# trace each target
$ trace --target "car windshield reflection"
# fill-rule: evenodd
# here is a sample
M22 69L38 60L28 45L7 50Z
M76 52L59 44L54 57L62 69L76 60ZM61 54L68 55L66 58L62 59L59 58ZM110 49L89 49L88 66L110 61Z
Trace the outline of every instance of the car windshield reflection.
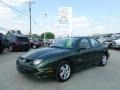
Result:
M54 43L50 45L50 47L57 48L70 49L74 48L76 43L74 42L78 39L76 38L64 38L62 39L56 39L52 42Z

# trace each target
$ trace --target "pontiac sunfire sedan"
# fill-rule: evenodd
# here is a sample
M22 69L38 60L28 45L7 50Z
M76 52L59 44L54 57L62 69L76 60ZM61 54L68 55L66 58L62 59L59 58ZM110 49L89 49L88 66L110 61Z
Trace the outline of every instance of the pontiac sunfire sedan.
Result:
M32 76L37 77L55 77L56 80L62 82L69 80L69 79L74 71L75 70L84 67L88 65L95 64L102 66L106 65L109 56L108 49L108 48L103 46L100 42L95 39L91 37L72 37L70 38L56 39L50 47L35 49L37 50L32 50L21 56L17 59L16 63L16 67L19 72L23 74Z

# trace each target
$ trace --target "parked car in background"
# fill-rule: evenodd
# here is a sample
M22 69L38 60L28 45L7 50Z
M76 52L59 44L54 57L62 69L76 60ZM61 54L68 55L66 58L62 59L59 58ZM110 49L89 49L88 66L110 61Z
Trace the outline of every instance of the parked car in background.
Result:
M98 40L100 37L100 35L98 34L96 35L92 35L92 37Z
M120 36L118 37L114 40L113 40L111 48L112 47L113 48L120 49Z
M48 47L53 43L53 39L49 39L45 40L45 46Z
M100 42L95 39L91 37L71 37L73 38L68 38L58 39L54 40L54 43L49 46L51 47L41 48L31 51L19 57L16 62L17 71L23 74L32 76L37 77L55 77L55 79L61 82L67 81L70 77L74 71L74 70L82 68L88 65L96 64L102 66L106 65L107 64L108 56L109 58L108 48L104 47Z
M43 40L34 39L30 39L31 47L33 48L37 48L42 47L44 43L43 44Z
M113 34L113 37L116 39L120 37L120 33L117 33Z
M112 42L114 39L112 36L114 34L104 34L106 35L101 35L99 39L98 39L102 44L108 46L106 47L111 48Z
M9 49L11 52L16 51L23 51L21 50L28 51L30 48L30 43L29 39L25 36L21 34L18 34L10 33L6 35L6 37L8 41L8 45Z
M5 37L1 32L0 34L0 53L3 53L5 46Z

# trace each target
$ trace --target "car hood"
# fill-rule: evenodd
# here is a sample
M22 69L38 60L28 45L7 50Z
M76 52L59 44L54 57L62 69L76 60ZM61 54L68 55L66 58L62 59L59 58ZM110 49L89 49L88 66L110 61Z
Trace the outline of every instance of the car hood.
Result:
M61 55L65 55L70 53L73 51L68 49L52 48L42 48L40 49L32 50L28 52L21 56L23 58L27 59L28 60L32 60L41 59L46 60L46 59L60 55L61 57Z

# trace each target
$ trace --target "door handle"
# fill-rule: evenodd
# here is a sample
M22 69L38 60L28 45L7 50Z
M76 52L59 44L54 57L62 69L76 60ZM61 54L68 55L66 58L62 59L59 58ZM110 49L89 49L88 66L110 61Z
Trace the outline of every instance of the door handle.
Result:
M80 61L79 62L83 60L84 59L79 59L76 61Z

